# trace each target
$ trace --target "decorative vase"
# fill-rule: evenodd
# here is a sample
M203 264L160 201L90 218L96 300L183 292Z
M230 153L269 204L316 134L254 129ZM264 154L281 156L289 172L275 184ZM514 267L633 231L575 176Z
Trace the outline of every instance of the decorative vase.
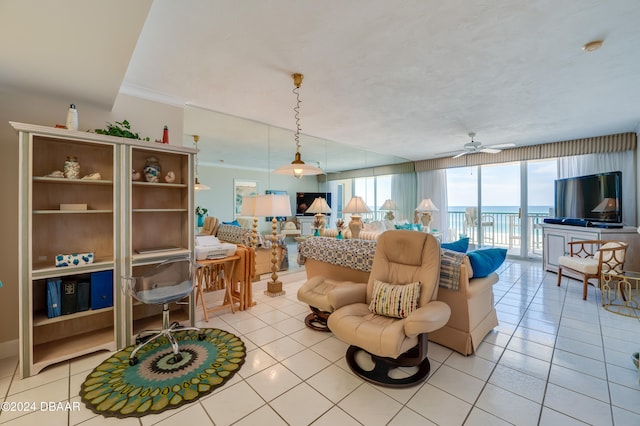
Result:
M79 179L80 171L80 165L77 159L77 157L73 156L68 156L64 164L64 177L70 179Z
M343 239L342 230L338 230L338 232L336 238L340 240L342 240Z
M197 215L197 226L199 227L203 227L204 225L204 215Z
M152 156L146 159L146 163L144 169L145 180L148 182L158 183L160 181L161 171L161 167L157 158Z
M320 233L319 228L315 228L314 235L315 236L320 236Z

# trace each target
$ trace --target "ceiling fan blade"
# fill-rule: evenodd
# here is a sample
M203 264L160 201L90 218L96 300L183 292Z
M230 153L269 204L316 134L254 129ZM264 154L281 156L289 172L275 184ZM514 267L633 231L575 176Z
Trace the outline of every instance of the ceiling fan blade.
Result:
M502 144L490 145L489 148L497 148L495 149L508 148L514 147L517 145L514 143L506 143Z
M453 159L458 158L467 154L468 152L469 151L465 151L461 152L452 157Z
M502 151L500 149L488 148L483 148L478 151L484 153L496 154Z

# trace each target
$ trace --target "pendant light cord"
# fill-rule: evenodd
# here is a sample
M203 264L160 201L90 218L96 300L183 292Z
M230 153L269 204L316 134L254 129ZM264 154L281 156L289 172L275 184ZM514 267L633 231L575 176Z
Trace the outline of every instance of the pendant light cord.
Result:
M293 108L294 112L294 116L296 124L296 130L294 138L296 145L296 152L299 152L300 146L300 134L301 130L300 123L300 117L299 115L300 111L300 107L301 101L299 92L300 86L299 84L295 84L292 91L296 96L296 106Z

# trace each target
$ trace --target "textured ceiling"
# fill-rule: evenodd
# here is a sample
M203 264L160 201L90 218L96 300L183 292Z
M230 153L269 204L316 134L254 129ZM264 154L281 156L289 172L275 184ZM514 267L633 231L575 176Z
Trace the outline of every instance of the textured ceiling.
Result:
M24 64L0 64L0 82L20 85L30 81L57 92L86 89L83 95L102 105L113 101L117 91L188 107L185 114L185 142L190 143L190 134L201 134L202 163L272 168L292 160L295 147L290 131L294 127L291 72L303 72L301 118L303 159L330 169L355 168L393 160L390 155L417 161L461 150L472 130L485 145L512 143L524 145L638 130L640 89L640 2L636 0L514 0L444 1L428 0L272 1L162 0L135 2L57 0L55 9L34 1L6 0L0 3L0 54L22 55ZM39 75L26 75L45 38L49 50L65 38L71 27L83 43L74 50L76 78L69 82L55 61ZM12 39L4 26L34 29L34 40ZM595 39L604 39L604 46L596 52L584 53L581 45ZM93 15L118 24L111 27L87 19ZM34 16L24 12L34 8L43 19L34 26ZM60 46L59 58L69 58L68 49ZM351 157L361 163L346 166Z

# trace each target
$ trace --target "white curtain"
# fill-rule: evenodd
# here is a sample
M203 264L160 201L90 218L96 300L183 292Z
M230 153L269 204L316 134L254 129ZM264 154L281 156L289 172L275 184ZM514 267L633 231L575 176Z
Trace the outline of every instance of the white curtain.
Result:
M623 152L589 154L583 155L562 157L558 158L558 177L563 178L617 171L622 171L622 217L624 225L629 226L637 226L636 217L636 178L635 155L634 151L621 151Z
M334 228L337 217L338 211L338 205L343 200L338 199L339 192L338 189L339 183L336 181L328 181L326 185L327 185L327 190L330 194L331 192L332 204L331 206L332 212L329 216L326 217L327 228Z
M413 222L413 212L417 205L416 200L416 175L413 173L401 173L392 175L391 188L391 198L395 201L398 208L397 212L395 212L396 222L400 223L404 221Z
M417 198L412 209L413 212L423 198L429 198L440 211L432 213L432 217L431 228L442 232L442 241L448 241L448 211L447 188L446 169L433 170L420 172L416 172L417 178Z

